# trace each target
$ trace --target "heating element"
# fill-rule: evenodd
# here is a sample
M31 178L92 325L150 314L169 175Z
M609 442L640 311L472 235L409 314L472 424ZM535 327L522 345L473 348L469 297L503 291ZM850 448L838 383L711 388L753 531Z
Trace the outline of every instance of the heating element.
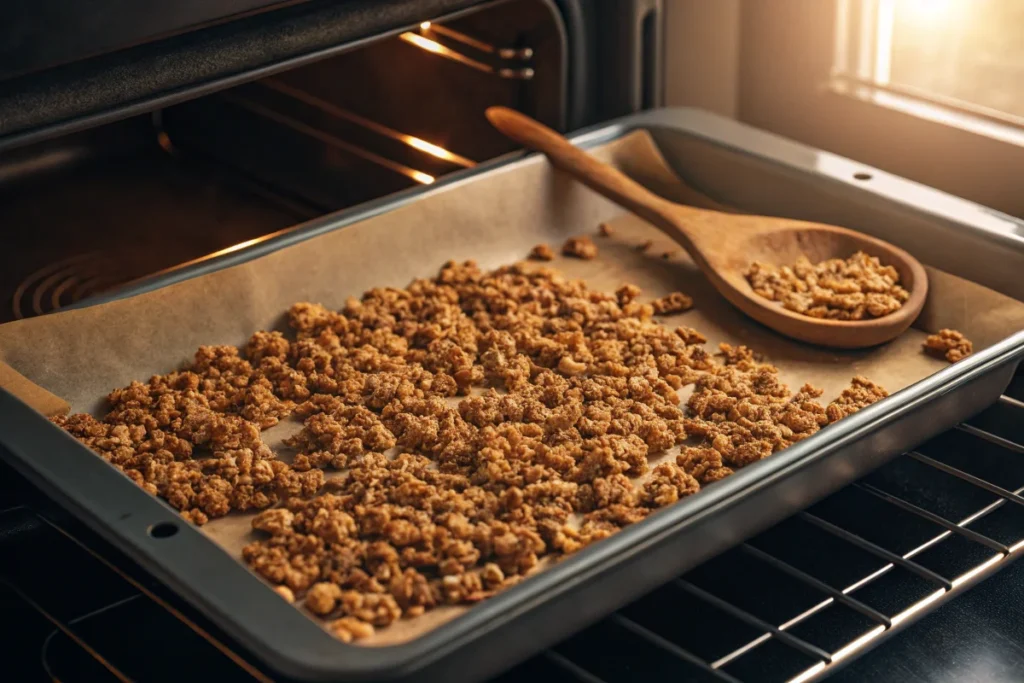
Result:
M704 564L496 679L504 683L554 678L589 683L643 680L772 681L793 683L820 679L1016 559L1024 545L1024 378L1020 377L992 408L736 548ZM88 533L73 526L63 529L35 514L22 485L0 493L0 524L33 530L0 542L0 604L7 615L17 613L26 625L11 648L24 671L49 672L40 680L83 681L166 680L177 677L182 664L223 681L263 680L263 674L251 667L200 617L172 604L159 586L120 564L116 572ZM41 542L58 551L51 557L20 550ZM147 629L124 628L134 623L147 623Z

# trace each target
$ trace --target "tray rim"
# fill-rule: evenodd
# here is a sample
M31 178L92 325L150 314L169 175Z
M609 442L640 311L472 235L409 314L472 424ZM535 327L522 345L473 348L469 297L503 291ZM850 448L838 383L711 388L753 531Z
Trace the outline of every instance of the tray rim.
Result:
M409 642L381 647L346 646L274 594L235 557L222 550L199 530L184 523L166 503L146 493L99 457L82 458L90 450L4 391L0 390L0 441L14 455L14 467L198 609L255 656L282 674L312 680L408 677L502 626L667 538L857 441L941 396L1024 356L1024 330L955 365L951 365L801 442L734 474L697 495L652 514L649 518L567 558L556 565ZM847 178L801 164L792 152L811 149L700 110L678 109L647 112L606 123L573 136L573 142L585 147L600 145L637 130L683 134L766 161L801 175L809 174L853 185ZM135 295L263 256L284 247L365 220L436 192L447 191L481 177L543 160L533 154L513 153L423 188L415 188L311 221L254 246L149 279L89 305ZM885 182L853 187L883 201L901 203L908 209L958 224L1006 247L1024 251L1024 222L855 162ZM182 531L168 539L154 539L145 534L148 527L162 521L179 522ZM963 222L963 216L985 212L1007 226L1004 230ZM93 488L107 496L106 509L98 513L88 493ZM906 182L916 191L893 195ZM925 203L920 198L943 197L943 202ZM43 463L37 455L41 449L49 454ZM149 523L138 529L139 516Z

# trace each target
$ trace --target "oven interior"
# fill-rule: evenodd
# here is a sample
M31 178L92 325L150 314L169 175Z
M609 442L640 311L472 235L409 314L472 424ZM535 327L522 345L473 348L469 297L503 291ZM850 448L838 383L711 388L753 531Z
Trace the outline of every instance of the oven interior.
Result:
M425 183L510 151L514 146L491 128L482 114L489 105L517 108L556 128L565 127L566 37L552 4L541 0L513 0L441 22L428 23L314 63L164 109L13 150L0 155L0 220L5 248L0 251L0 323L53 311L146 276L256 241L321 215Z

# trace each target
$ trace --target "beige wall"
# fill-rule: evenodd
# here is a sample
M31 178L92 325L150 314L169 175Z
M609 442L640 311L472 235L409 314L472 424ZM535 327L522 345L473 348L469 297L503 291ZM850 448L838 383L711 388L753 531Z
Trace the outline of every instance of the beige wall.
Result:
M664 48L665 52L665 101L667 106L693 106L735 118L738 108L738 92L740 0L664 0L665 22Z

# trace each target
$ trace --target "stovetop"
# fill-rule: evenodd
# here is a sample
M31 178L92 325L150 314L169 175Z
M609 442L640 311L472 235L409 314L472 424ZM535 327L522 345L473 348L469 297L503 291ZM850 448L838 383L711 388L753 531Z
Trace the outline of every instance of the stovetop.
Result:
M1024 667L1024 625L1019 618L1024 601L1024 565L1012 565L1024 545L1024 376L1018 376L1004 397L985 412L734 549L694 569L611 616L496 678L503 682L556 679L612 683L637 680L778 681L912 681L1017 680ZM268 679L226 637L96 536L55 509L16 474L0 464L0 613L5 633L5 673L16 681L176 681L190 675L226 683ZM980 588L966 590L991 575Z

